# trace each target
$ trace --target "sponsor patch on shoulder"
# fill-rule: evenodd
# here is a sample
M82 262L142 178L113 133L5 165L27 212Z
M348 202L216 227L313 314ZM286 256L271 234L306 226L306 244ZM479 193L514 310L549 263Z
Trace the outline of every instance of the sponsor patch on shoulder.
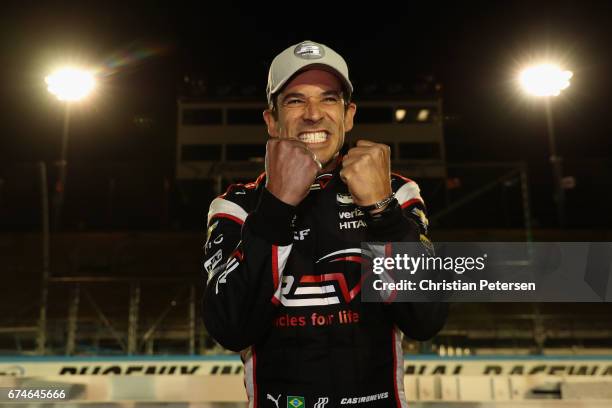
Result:
M427 231L428 225L429 223L426 215L425 212L418 208L412 208L411 213L415 216L416 216L424 230Z
M431 253L431 254L435 253L435 250L433 244L428 238L428 237L423 234L420 234L420 241L423 246L427 249L427 251Z
M209 239L212 233L217 226L218 226L219 222L220 221L215 221L214 223L210 225L207 231L207 240Z
M222 249L219 249L215 254L206 261L204 263L204 267L206 271L210 274L210 273L219 263L222 259Z

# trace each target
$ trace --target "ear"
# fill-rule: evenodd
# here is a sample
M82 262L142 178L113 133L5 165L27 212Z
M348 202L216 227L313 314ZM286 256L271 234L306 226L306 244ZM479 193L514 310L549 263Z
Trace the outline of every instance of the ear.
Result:
M354 103L350 103L346 109L346 111L344 117L344 130L345 132L349 132L353 127L353 123L354 116L356 112L356 104Z
M267 131L270 137L278 137L277 125L277 121L274 117L274 115L270 109L266 109L263 113L263 117L267 127Z

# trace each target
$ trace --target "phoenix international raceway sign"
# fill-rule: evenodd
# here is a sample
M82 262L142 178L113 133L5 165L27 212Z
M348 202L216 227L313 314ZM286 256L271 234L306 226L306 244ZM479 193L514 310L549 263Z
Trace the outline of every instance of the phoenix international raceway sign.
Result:
M219 356L145 356L123 357L0 357L0 377L64 377L87 376L160 376L172 377L215 376L243 376L243 367L238 355L223 355ZM527 376L538 375L572 377L597 377L612 378L612 356L568 356L524 357L520 356L488 357L442 357L420 356L405 356L404 366L405 376L429 376L433 375L448 376Z

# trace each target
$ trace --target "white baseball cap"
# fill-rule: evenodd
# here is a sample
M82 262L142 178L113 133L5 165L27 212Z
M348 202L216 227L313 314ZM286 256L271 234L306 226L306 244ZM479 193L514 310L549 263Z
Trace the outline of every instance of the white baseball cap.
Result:
M304 41L289 47L275 57L270 66L266 91L267 95L268 104L272 106L272 96L281 90L290 78L300 71L312 66L320 66L324 69L330 69L343 83L350 96L353 91L353 87L349 79L348 67L345 61L340 55L330 48L322 44L311 41Z

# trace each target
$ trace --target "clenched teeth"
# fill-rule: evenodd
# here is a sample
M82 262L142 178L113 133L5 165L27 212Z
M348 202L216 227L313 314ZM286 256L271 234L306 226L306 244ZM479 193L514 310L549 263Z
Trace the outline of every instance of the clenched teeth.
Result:
M299 140L305 143L321 143L326 141L327 137L327 133L323 131L321 132L308 132L302 133L298 135Z

